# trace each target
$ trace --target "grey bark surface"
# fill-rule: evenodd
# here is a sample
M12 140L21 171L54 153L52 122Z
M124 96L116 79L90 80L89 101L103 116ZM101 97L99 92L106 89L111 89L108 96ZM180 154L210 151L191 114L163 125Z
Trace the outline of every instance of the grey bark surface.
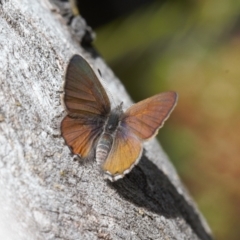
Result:
M10 240L47 239L179 239L212 239L209 228L189 195L180 181L174 168L156 140L151 140L144 145L144 153L140 162L126 177L114 183L104 180L97 164L93 161L81 163L73 156L61 136L60 129L60 124L65 112L61 99L65 69L71 56L76 53L82 55L92 66L94 70L100 69L104 80L103 84L109 91L115 103L123 101L125 107L129 107L132 103L124 88L101 58L82 48L79 43L88 34L91 38L91 33L84 20L79 17L70 18L69 3L54 0L58 6L54 5L46 0L0 0L0 7L0 189L0 239ZM68 18L68 22L61 14Z

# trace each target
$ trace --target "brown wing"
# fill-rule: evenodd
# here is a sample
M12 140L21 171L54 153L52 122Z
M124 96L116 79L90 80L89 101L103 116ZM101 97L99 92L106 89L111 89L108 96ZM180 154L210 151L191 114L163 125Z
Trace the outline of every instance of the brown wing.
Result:
M83 157L87 157L89 154L96 140L97 140L101 133L102 126L98 124L93 124L96 122L88 122L87 124L80 120L66 116L63 120L61 124L61 128L62 134L66 142L71 149L74 154L80 154L82 158Z
M151 97L137 103L130 107L125 113L120 124L124 127L128 127L132 133L133 133L141 139L145 140L150 138L156 135L158 131L158 129L162 127L165 121L169 116L176 104L177 100L177 94L174 92L164 92Z
M102 115L107 115L110 111L110 103L107 95L103 87L98 79L96 75L90 66L82 57L78 55L74 55L71 59L67 68L66 75L66 79L64 89L64 100L67 110L71 114L89 117L89 116Z
M64 101L69 115L62 120L61 127L62 134L67 144L72 150L74 154L79 154L83 157L88 156L96 140L99 136L101 134L104 123L110 111L110 103L107 95L99 80L90 66L80 55L74 55L71 59L67 68L66 75L66 79L64 89Z
M131 171L131 170L135 164L137 164L141 156L142 152L142 145L140 140L130 132L127 128L119 127L119 128L116 133L115 139L111 150L108 156L108 157L102 166L102 167L106 174L108 178L112 181L114 181L121 178L126 174Z

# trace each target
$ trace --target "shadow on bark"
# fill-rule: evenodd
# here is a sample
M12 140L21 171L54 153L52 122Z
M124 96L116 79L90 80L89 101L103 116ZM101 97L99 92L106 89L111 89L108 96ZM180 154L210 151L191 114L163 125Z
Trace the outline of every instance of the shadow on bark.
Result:
M159 215L163 216L167 218L175 218L181 215L189 225L198 237L203 240L212 240L211 236L205 231L203 227L200 219L197 213L195 213L194 209L184 198L181 194L179 194L174 186L169 180L165 174L160 170L150 161L143 155L139 164L127 175L124 178L112 183L110 181L108 186L115 188L120 195L129 201L140 207L145 208Z

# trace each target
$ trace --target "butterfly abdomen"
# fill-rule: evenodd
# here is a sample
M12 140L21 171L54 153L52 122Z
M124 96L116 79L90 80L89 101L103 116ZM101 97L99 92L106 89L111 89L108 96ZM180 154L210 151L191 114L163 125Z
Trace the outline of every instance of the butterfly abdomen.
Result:
M102 165L107 158L112 146L113 140L112 136L110 134L104 133L101 137L97 145L96 150L96 160L99 165Z

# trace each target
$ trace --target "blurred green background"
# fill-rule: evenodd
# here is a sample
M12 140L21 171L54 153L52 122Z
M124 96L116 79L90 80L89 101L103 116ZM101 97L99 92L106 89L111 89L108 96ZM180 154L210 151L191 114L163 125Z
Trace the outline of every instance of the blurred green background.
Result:
M113 14L116 9L112 10L109 1L104 8L99 9L93 2L92 13L95 8L95 21L88 17L83 6L79 3L80 12L97 34L97 38L94 44L103 57L121 80L132 97L136 102L160 92L173 90L179 93L179 102L168 121L158 134L159 140L175 166L183 181L198 204L200 209L207 220L216 239L223 240L229 239L234 240L240 240L240 1L232 0L191 0L187 1L142 1L140 5L121 14ZM107 20L96 15L98 10L104 17L109 16Z

